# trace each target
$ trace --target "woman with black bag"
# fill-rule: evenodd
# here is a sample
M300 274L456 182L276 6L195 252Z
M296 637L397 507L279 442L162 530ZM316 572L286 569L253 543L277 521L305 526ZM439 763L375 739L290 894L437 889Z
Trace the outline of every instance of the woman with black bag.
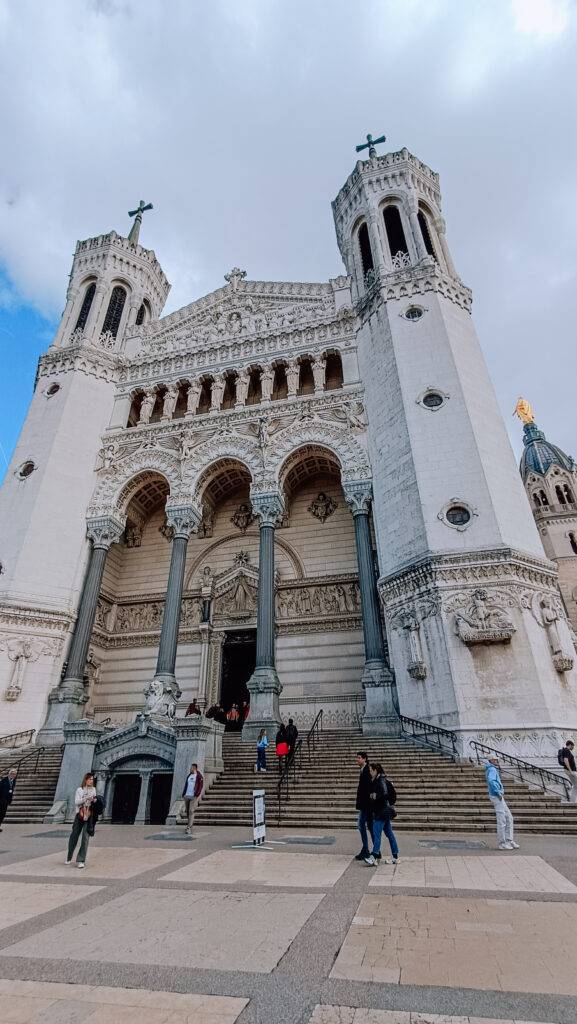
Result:
M75 791L75 808L76 812L73 823L68 845L66 864L70 864L76 847L80 839L80 846L76 861L77 867L82 870L85 866L86 855L89 839L88 828L93 804L96 799L96 790L94 784L94 776L92 772L87 772L84 777L81 786Z
M390 846L393 864L398 864L398 846L391 822L396 815L396 811L393 805L396 801L396 792L392 783L386 777L381 763L374 763L369 765L371 778L370 801L372 819L373 851L365 860L366 865L375 866L381 859L381 841L383 832L387 837ZM384 863L390 863L386 859Z

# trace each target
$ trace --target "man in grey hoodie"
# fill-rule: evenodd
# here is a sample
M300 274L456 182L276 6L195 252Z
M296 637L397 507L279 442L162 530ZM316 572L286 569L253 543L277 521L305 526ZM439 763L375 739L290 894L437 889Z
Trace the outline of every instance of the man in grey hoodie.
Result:
M504 790L499 771L499 763L497 757L491 757L485 763L485 774L489 798L493 804L496 816L498 844L500 850L511 850L520 848L514 841L513 836L514 823L512 814L504 799Z

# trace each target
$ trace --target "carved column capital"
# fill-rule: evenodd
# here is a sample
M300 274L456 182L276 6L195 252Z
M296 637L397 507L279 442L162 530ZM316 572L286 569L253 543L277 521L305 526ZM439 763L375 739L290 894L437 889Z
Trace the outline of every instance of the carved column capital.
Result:
M108 550L113 543L117 543L122 535L125 527L125 523L111 517L103 517L87 519L86 524L87 537L92 541L94 548L99 548Z
M369 479L364 481L348 482L343 482L342 486L345 500L351 509L353 516L362 515L368 515L372 499L372 483Z
M191 533L196 530L202 518L201 512L195 507L191 505L189 506L175 506L166 508L166 525L171 531L173 539L177 537L188 539Z
M253 514L260 522L260 526L276 526L278 522L282 517L284 510L284 502L282 494L279 491L256 494L251 494L251 502Z

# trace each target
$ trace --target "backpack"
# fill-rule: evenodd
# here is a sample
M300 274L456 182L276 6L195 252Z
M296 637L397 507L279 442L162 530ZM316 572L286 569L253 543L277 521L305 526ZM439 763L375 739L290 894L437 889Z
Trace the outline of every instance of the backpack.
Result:
M560 748L557 755L558 764L563 768L565 768L564 759L564 752L566 748Z
M391 781L387 779L386 783L387 787L387 793L388 803L392 806L397 802L397 796L395 788Z

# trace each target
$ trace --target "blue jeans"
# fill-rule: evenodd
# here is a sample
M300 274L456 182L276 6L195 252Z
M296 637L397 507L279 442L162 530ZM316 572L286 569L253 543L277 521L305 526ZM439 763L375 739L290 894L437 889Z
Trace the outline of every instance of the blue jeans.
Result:
M361 836L363 851L369 851L369 845L367 833L367 828L372 838L373 836L373 824L370 812L362 810L358 814L358 829Z
M384 821L376 818L373 822L373 856L381 853L381 840L383 832L386 835L389 842L392 856L394 858L398 857L398 847L396 839L390 819Z
M257 747L257 770L266 770L266 747L261 748Z

